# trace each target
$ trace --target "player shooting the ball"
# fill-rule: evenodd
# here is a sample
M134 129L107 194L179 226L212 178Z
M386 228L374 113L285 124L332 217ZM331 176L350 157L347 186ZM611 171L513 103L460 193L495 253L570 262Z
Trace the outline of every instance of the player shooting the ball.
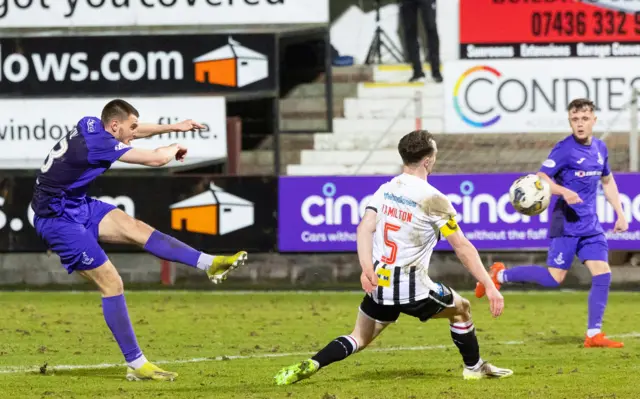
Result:
M138 245L159 258L188 265L203 270L214 284L225 280L229 272L245 262L248 254L243 250L231 256L214 256L196 250L172 237L160 232L143 222L133 218L115 206L87 197L88 186L117 161L154 167L164 166L174 159L182 162L188 149L176 144L151 150L129 147L132 140L175 131L185 132L204 127L190 119L174 125L141 124L138 120L139 113L132 105L122 100L113 100L104 107L100 118L90 116L82 118L73 129L53 147L37 175L32 202L36 232L58 256L69 274L75 272L96 284L102 295L102 310L106 322L121 350L128 366L126 376L127 380L173 380L178 374L163 370L148 361L139 347L128 313L121 277L98 242Z
M622 348L624 343L608 339L601 330L604 313L607 305L611 278L611 270L608 263L608 244L602 227L599 222L596 209L598 183L601 182L605 197L615 210L617 217L613 232L623 232L628 229L617 186L608 164L608 151L605 143L593 136L593 127L597 119L594 113L595 104L587 99L575 99L568 106L568 117L572 134L556 144L537 174L549 183L553 194L559 197L552 212L550 231L550 243L546 267L532 265L507 268L501 263L496 263L491 267L490 274L495 285L499 288L505 283L533 283L550 288L557 288L563 282L575 256L588 268L592 275L592 283L588 300L588 325L583 347ZM480 298L485 295L485 286L479 282L476 287L476 296Z
M487 284L487 294L492 315L497 318L503 311L504 299L495 287L484 267L476 249L464 236L455 219L456 212L448 198L426 181L436 161L437 149L433 135L424 130L418 130L405 135L399 142L398 149L404 164L403 173L380 187L373 196L357 229L357 252L362 269L361 282L365 295L360 305L354 329L351 334L338 337L311 358L283 369L274 377L277 385L292 384L309 377L325 367L366 348L386 327L395 322L402 313L417 318L422 322L439 318L449 320L452 339L461 354L464 365L462 374L464 379L501 378L513 375L513 370L498 368L482 359L468 300L449 287L431 280L428 273L431 256L434 248L441 238L446 238L463 264L476 279Z

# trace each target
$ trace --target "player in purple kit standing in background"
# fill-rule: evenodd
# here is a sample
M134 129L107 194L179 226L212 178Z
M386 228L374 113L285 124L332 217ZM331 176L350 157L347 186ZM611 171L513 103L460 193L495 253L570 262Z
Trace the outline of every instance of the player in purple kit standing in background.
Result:
M568 105L569 121L573 133L555 145L548 158L543 162L538 175L550 183L553 194L560 196L552 212L550 231L550 243L547 261L548 268L534 265L513 267L508 269L501 263L495 263L491 268L490 275L498 288L504 283L534 283L545 287L556 288L562 283L576 255L592 274L592 283L588 299L588 327L583 347L622 348L624 343L608 339L601 330L604 313L607 305L612 274L608 262L608 243L596 211L596 202L599 182L602 182L604 195L616 212L617 218L613 232L625 232L628 227L619 196L618 188L608 163L608 151L604 142L594 137L592 131L596 120L594 103L587 99L575 99ZM485 295L485 287L478 283L476 287L476 296L480 298Z
M151 150L129 147L130 140L176 131L189 131L204 127L190 120L172 125L139 124L138 119L139 113L133 106L122 100L112 100L104 108L100 117L83 117L72 130L53 147L38 174L31 206L35 213L34 224L37 233L58 256L69 273L75 272L96 284L102 295L102 308L105 320L124 356L128 367L126 376L127 380L174 380L178 374L160 369L145 358L138 344L128 313L122 279L98 242L138 245L159 258L188 265L203 270L214 284L225 280L229 272L245 262L248 254L243 250L231 256L213 256L194 249L170 236L161 233L145 223L131 217L118 208L87 196L89 185L117 161L155 167L163 166L174 160L183 160L187 152L186 148L176 144Z

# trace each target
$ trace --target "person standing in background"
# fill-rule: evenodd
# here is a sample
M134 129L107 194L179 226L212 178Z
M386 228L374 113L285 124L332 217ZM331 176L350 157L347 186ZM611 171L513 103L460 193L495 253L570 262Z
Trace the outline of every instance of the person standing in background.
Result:
M424 81L425 76L420 59L420 55L418 37L418 10L419 10L426 33L428 54L427 59L430 65L432 78L435 82L441 83L443 79L440 70L439 43L436 20L436 0L400 0L400 10L404 32L404 38L409 60L413 68L413 75L409 82L415 82Z

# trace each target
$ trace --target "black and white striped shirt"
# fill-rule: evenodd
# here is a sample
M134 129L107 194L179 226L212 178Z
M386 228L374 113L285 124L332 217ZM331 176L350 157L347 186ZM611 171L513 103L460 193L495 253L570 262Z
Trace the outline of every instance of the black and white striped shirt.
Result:
M456 211L447 197L427 182L412 175L402 174L381 186L373 196L367 208L377 212L377 222L373 242L373 258L375 271L378 276L378 286L375 292L370 295L376 303L387 305L412 303L427 298L431 290L438 290L437 286L428 275L429 262L435 246L440 239L459 230L455 219Z

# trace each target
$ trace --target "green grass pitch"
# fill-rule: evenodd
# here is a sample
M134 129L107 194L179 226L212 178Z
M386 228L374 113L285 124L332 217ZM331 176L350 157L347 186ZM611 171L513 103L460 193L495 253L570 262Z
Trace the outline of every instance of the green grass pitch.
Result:
M307 358L333 338L351 332L362 293L317 293L205 292L159 291L127 293L129 310L144 354L152 361L162 361L162 367L181 374L175 382L127 382L120 353L103 320L99 295L95 293L0 292L0 398L316 398L320 399L429 398L640 398L640 294L612 292L605 320L604 332L625 342L624 349L585 349L581 347L586 326L586 292L505 292L505 314L496 320L490 316L486 299L478 300L469 293L464 293L471 301L483 358L500 366L514 369L514 377L502 380L463 381L461 377L461 357L451 341L447 321L433 320L423 323L404 315L366 350L321 371L310 379L291 386L274 386L273 376L282 367Z

